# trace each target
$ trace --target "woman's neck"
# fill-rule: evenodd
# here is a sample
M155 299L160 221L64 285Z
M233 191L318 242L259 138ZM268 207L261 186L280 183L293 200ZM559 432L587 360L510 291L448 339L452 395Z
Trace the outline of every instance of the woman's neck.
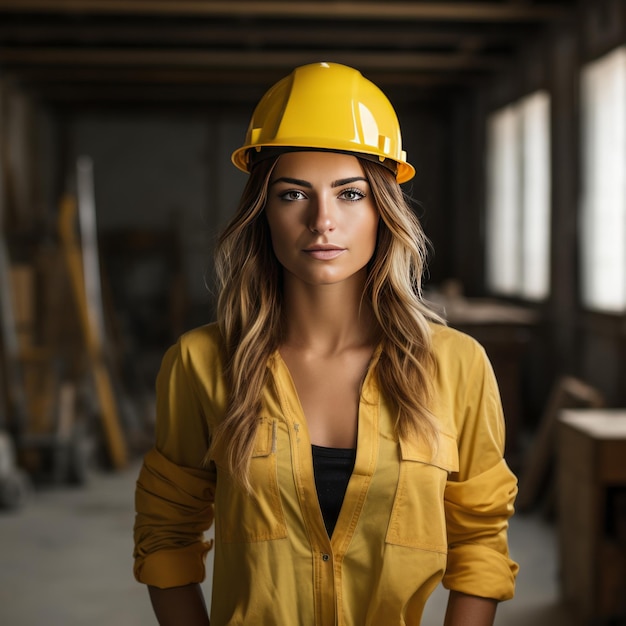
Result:
M364 280L344 281L338 284L326 285L310 285L297 281L291 281L285 276L283 309L284 337L283 344L290 347L309 350L324 354L338 353L345 349L377 344L379 337L379 328L367 299L363 298Z

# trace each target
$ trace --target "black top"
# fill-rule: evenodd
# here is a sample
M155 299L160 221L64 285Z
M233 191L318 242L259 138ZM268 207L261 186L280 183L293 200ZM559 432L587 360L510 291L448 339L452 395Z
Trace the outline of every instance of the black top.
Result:
M313 463L314 474L318 499L328 536L331 537L338 518L350 477L354 467L356 455L356 449L331 448L312 445Z

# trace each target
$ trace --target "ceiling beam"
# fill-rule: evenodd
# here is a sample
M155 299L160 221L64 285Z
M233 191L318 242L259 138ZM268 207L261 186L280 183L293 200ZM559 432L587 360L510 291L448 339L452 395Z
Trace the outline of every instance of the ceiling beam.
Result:
M370 52L338 50L273 52L269 51L183 50L45 48L13 48L1 47L0 52L0 65L10 67L33 66L72 66L76 67L93 66L179 67L232 68L270 68L291 69L296 66L314 62L327 61L341 63L363 69L414 71L452 71L467 70L490 71L502 69L508 59L497 56L477 56L469 54L414 53L406 52Z
M429 2L307 1L276 0L272 1L232 0L228 2L213 0L0 0L0 12L93 15L178 16L216 18L301 19L401 21L547 21L563 18L569 13L561 4L529 5L521 3L459 2Z
M231 44L234 40L241 46L267 46L275 48L282 45L360 47L390 47L394 48L411 47L453 47L468 36L481 39L484 45L514 45L529 34L529 27L521 24L477 24L469 29L463 26L434 29L410 25L398 25L390 29L383 29L375 25L363 25L357 29L346 29L344 25L333 24L313 25L302 24L297 30L283 26L267 25L260 29L257 25L246 23L231 25L170 23L166 25L122 22L94 23L89 22L79 24L6 20L0 24L0 43L5 44L51 44L58 40L73 44L106 44L202 45Z

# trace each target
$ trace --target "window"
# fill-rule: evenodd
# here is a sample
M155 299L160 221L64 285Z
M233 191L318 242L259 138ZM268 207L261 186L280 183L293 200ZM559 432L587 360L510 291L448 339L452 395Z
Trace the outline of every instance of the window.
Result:
M487 254L487 285L496 294L522 297L531 300L541 300L549 294L550 213L550 158L549 97L545 91L539 91L493 113L488 119L487 154L487 215L486 224Z
M581 78L582 132L582 187L580 230L581 260L581 292L583 304L589 309L610 312L623 312L626 308L626 47L622 47L583 67Z

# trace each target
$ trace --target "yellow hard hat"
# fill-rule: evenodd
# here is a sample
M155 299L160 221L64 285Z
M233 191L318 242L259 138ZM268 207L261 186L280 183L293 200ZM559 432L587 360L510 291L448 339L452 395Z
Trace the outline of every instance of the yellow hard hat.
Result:
M401 134L397 116L389 100L381 90L358 71L348 66L332 63L316 63L299 67L269 89L257 105L249 125L244 145L232 153L232 161L241 170L249 172L256 158L283 152L282 148L327 150L354 153L380 162L395 172L398 183L406 182L414 176L415 170L406 160L406 153L402 149Z

